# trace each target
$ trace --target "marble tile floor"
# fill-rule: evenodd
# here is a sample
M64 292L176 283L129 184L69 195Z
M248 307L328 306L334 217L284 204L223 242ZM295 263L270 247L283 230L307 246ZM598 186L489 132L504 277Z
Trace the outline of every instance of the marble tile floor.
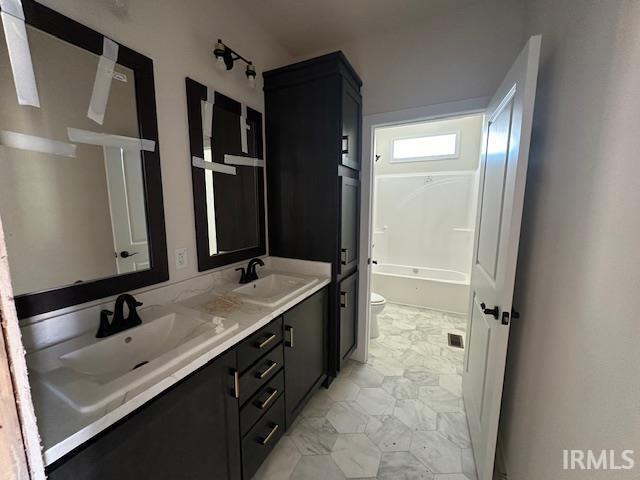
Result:
M255 480L341 480L348 479L409 480L477 480L461 393L461 376L463 365L464 350L447 346L447 333L465 334L466 320L464 316L393 304L388 304L379 318L380 337L370 343L370 357L367 364L349 361L329 388L317 392L256 474Z

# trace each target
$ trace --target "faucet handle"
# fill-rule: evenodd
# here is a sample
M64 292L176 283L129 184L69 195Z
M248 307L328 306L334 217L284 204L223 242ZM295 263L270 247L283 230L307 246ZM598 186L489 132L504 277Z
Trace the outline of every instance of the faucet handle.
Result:
M99 328L96 334L96 338L101 338L105 337L109 335L109 329L111 325L109 321L109 316L113 316L113 311L103 309L100 313L100 321Z
M247 273L247 272L244 267L238 267L240 268L236 268L235 271L240 271L241 273L240 279L239 282L242 283L246 283Z
M135 301L135 305L136 307L140 307L144 305L143 302Z

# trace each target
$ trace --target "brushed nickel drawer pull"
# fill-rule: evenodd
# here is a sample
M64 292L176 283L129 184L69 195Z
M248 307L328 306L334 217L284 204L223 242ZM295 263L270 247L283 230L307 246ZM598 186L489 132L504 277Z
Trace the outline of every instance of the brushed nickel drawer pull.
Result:
M341 248L341 264L343 265L347 265L348 261L347 262L348 254L348 249L346 248Z
M264 342L258 343L257 347L260 349L264 348L266 346L275 339L277 338L277 334L273 334L263 341Z
M286 327L289 333L289 339L288 346L291 348L293 348L294 344L294 329L292 326L288 326Z
M267 399L262 402L259 406L260 409L264 409L269 405L270 405L277 395L279 390L275 389L274 390L274 391L269 395Z
M276 362L272 362L272 363L264 372L260 373L257 374L257 378L262 379L266 377L270 373L278 366L278 363Z
M346 308L347 306L347 292L341 291L340 294L340 307L342 308Z
M240 389L239 374L237 370L235 370L234 373L234 395L236 399L239 398L240 394Z
M267 445L268 443L278 430L279 429L279 425L277 424L276 423L270 432L261 442L262 445Z

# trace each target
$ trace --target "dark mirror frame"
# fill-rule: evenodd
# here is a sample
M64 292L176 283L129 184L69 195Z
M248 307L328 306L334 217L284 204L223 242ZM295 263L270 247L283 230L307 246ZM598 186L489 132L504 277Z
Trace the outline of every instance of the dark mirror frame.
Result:
M205 174L203 169L191 166L192 176L195 222L198 270L204 271L260 256L266 254L266 236L265 215L264 168L256 167L257 188L259 228L259 244L255 247L217 254L210 256L209 249L207 207L205 185ZM186 77L187 108L189 129L190 151L189 164L193 156L204 158L204 152L201 107L201 101L207 100L207 87L192 79ZM247 121L256 126L252 131L256 132L255 142L257 158L263 158L263 134L262 113L247 107ZM216 91L214 101L216 106L241 116L241 103L234 100ZM233 205L220 205L219 208L233 208ZM215 139L212 147L215 148Z
M134 70L137 105L138 125L141 138L156 141L156 151L142 151L142 161L149 247L150 269L71 285L44 291L16 296L15 301L19 318L25 318L125 292L165 281L169 279L161 174L153 67L153 60L122 45L118 44L119 48L117 63ZM26 24L97 55L102 55L103 45L103 35L59 13L32 0L22 0Z

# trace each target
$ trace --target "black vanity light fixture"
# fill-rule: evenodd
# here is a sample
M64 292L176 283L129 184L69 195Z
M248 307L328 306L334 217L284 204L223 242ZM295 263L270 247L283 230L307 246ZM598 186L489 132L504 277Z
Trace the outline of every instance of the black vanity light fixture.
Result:
M214 49L214 55L216 58L216 67L220 70L230 70L233 68L235 61L240 60L246 63L245 75L247 77L250 88L255 88L256 78L256 72L255 67L252 62L246 59L229 47L224 44L221 39L218 39Z

